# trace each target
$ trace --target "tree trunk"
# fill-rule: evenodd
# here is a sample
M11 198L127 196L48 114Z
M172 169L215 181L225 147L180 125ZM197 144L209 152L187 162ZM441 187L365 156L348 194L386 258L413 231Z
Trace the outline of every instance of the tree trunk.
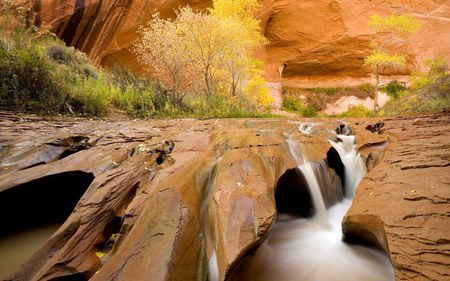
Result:
M376 78L374 98L374 110L376 114L379 110L380 109L378 103L378 97L379 79L379 65L377 65L376 68L376 74L375 72Z

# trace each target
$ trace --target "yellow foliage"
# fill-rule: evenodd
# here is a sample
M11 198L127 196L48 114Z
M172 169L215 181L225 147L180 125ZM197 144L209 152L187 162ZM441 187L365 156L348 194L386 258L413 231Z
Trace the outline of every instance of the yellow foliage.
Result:
M134 46L134 51L137 55L140 62L149 66L158 78L162 80L166 87L171 88L174 93L178 93L174 98L183 97L187 93L201 92L207 95L218 94L233 99L238 95L262 96L254 100L266 108L269 99L264 96L263 86L265 82L263 78L260 65L256 67L253 61L252 55L255 48L267 43L267 39L261 34L259 23L253 16L258 7L257 0L213 0L213 7L206 12L195 12L189 7L179 8L176 12L177 17L174 21L162 19L157 14L150 20L147 27L142 27L139 31L142 37Z
M221 17L227 17L248 18L253 18L254 14L259 7L258 0L213 0L213 7L214 8L210 9L211 14Z
M394 13L387 17L382 17L375 14L370 17L369 25L375 32L390 31L396 31L402 33L414 33L421 27L417 20L413 17L407 14L399 15Z
M395 67L404 66L406 63L406 57L403 55L393 54L391 55L380 50L374 50L371 54L364 59L364 63L365 65L374 66L388 66Z
M250 62L251 68L249 69L250 77L248 83L244 86L243 91L244 95L249 99L253 101L257 104L266 109L269 108L273 101L273 97L269 95L269 90L266 85L266 81L264 80L263 75L262 65L261 61L255 59Z

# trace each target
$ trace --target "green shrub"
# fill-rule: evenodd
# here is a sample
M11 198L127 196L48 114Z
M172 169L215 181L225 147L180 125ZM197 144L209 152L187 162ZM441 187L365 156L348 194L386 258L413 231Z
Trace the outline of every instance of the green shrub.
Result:
M445 74L448 70L449 66L448 67L448 62L442 57L437 57L433 59L428 59L424 62L427 67L429 67L429 73L428 71L429 76L437 76Z
M368 83L364 83L364 84L359 85L359 90L366 92L370 94L372 94L373 90L372 85Z
M51 46L47 46L46 51L49 58L60 64L66 64L66 65L74 61L74 59L69 52L67 52L66 48L60 45L49 45Z
M337 88L327 88L326 87L325 92L327 95L332 95L337 93L339 89Z
M285 96L282 103L281 109L285 111L296 113L302 116L307 117L315 117L318 115L316 110L315 107L310 105L306 106L302 105L299 100L293 97L289 96Z
M295 98L290 96L285 96L282 103L281 108L281 110L284 110L290 112L297 112L301 111L303 107L298 99Z
M382 89L385 90L388 95L394 98L399 98L400 94L405 88L403 85L396 80L392 80Z
M374 112L373 111L368 109L362 105L358 105L358 106L351 107L345 112L338 115L338 117L343 118L357 118L368 117L372 117L374 116Z
M306 106L308 107L304 107L301 112L301 115L305 117L314 117L318 116L317 111L313 106Z
M0 106L10 109L49 113L54 112L59 112L64 101L67 90L64 84L60 84L54 77L53 73L57 72L57 69L46 59L41 46L33 44L29 47L24 49L13 49L7 50L0 48L0 76L0 85L2 90L0 93Z

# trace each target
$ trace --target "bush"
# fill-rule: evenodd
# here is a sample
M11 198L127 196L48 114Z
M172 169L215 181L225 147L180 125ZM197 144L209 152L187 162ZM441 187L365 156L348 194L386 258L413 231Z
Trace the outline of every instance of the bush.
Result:
M416 114L433 113L450 110L450 75L448 74L435 79L429 79L427 84L418 87L413 89L412 92L407 92L399 99L387 101L388 102L380 113L385 116L415 115Z
M65 83L58 83L53 74L59 72L45 57L41 46L33 44L29 47L24 49L11 49L7 50L0 48L0 70L0 85L2 90L0 93L0 106L8 109L23 110L48 113L55 112L59 112L64 102L67 91L65 87Z
M390 97L395 98L399 98L400 94L405 88L403 85L396 80L393 80L389 82L388 85L383 88Z
M299 100L294 98L294 97L289 96L285 96L282 103L281 110L296 113L302 116L307 117L314 117L318 116L317 111L314 107L310 105L306 106L302 105Z
M302 109L304 110L301 111L301 115L305 117L314 117L318 116L317 111L313 106L308 106Z
M281 110L284 110L290 112L297 112L301 111L303 107L298 99L296 99L293 97L289 96L285 96L282 103L281 108Z
M437 76L445 74L448 70L448 62L442 57L436 57L438 58L424 60L425 65L429 67L429 76Z
M48 57L58 63L62 64L66 64L66 65L70 63L74 60L72 56L67 52L66 48L60 45L50 45L49 47L48 45L46 49Z
M345 112L338 115L338 117L343 118L355 118L372 117L374 116L374 112L373 111L368 109L362 105L358 105L358 106L351 107Z

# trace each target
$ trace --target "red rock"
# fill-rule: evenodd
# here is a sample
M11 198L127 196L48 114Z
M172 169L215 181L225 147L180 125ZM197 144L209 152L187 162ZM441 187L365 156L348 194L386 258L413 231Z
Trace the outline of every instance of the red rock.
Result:
M63 225L46 243L7 280L23 280L61 278L80 278L96 280L145 280L150 276L156 280L195 280L206 277L208 259L216 252L220 279L224 280L242 259L260 245L268 235L276 214L273 190L284 171L297 165L286 142L286 137L303 143L307 158L314 161L323 159L330 145L322 138L300 134L297 123L285 119L173 120L133 121L116 123L84 120L44 120L37 118L22 117L27 122L18 122L19 118L0 113L0 144L3 149L21 142L23 151L36 147L60 136L81 135L100 138L92 147L75 153L63 159L21 170L15 166L0 173L0 193L43 178L72 172L91 173L95 178ZM449 273L448 245L449 159L448 132L449 116L431 116L414 119L387 119L381 135L365 130L367 125L379 120L355 120L354 130L359 138L358 145L367 157L373 146L389 141L384 153L378 154L378 163L361 183L352 206L343 224L346 237L357 242L365 241L378 245L387 252L393 262L398 280L445 280ZM155 162L161 153L170 152L164 144L165 140L174 140L175 148L160 165ZM9 158L0 151L0 166L4 167ZM319 136L330 136L324 130ZM12 210L8 215L14 217Z
M373 1L313 0L305 1L263 0L257 15L261 22L263 32L271 42L268 46L257 53L265 61L266 73L269 82L279 82L281 70L284 85L300 85L304 87L316 87L318 82L325 86L334 86L342 84L367 82L372 72L369 68L363 66L363 60L370 52L370 42L376 37L367 24L371 14L389 15L394 12L401 13L409 13L418 19L422 26L420 30L399 46L409 59L408 68L392 72L390 74L405 74L418 69L424 69L423 63L425 59L441 56L450 59L450 33L448 26L450 19L450 4L446 1L431 0L411 1L396 0L387 2L380 0ZM87 53L94 63L111 67L117 64L125 65L135 71L143 70L130 50L134 41L139 37L136 31L141 25L145 25L153 13L157 11L164 17L174 17L173 9L181 5L188 4L195 9L204 9L211 5L211 1L183 1L167 0L154 2L148 1L114 1L104 0L70 1L41 0L33 2L33 10L36 14L37 24L55 33L67 43ZM24 4L19 0L12 2Z

